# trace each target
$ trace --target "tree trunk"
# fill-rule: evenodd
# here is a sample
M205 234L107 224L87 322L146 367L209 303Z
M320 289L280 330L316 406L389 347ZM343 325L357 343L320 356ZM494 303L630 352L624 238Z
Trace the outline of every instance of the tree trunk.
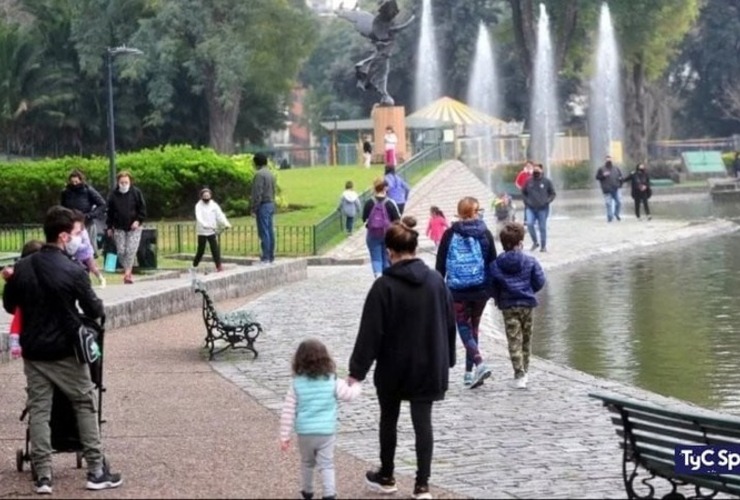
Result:
M647 157L647 148L645 118L645 73L641 58L631 66L630 73L630 80L627 86L626 115L626 135L628 139L625 149L627 158L633 162L644 161Z
M217 152L223 154L234 154L234 133L240 108L242 88L231 88L222 94L218 92L215 75L209 70L210 75L206 78L205 93L208 105L209 121L209 145Z
M575 0L568 0L564 10L561 22L559 24L559 32L556 36L556 72L565 65L566 56L575 34L578 21L578 2Z
M534 6L532 0L509 0L512 10L513 23L516 46L519 53L519 59L528 84L530 80L536 47L536 35L534 27Z

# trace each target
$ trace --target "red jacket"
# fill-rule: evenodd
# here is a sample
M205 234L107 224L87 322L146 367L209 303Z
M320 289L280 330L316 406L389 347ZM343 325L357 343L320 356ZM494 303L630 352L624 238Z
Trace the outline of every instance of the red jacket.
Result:
M515 179L515 184L517 188L521 190L527 182L530 179L532 175L531 173L524 170L521 170Z

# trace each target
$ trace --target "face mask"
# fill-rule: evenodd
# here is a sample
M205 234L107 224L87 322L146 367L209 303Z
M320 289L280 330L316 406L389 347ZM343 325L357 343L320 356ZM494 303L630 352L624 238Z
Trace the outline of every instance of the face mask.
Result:
M77 235L72 237L65 245L65 250L69 256L73 256L77 253L82 243L81 235Z
M205 203L209 203L211 200L211 198L202 198L202 201Z
M130 185L128 184L119 184L118 187L120 192L125 194L126 193L129 191L130 187Z
M542 172L536 171L533 173L533 177L536 178L541 178L542 176Z

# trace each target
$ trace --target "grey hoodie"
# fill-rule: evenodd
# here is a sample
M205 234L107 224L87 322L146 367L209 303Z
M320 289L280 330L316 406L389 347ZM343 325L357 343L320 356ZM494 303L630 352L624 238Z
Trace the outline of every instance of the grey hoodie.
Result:
M361 210L361 206L358 194L354 190L348 189L343 192L343 193L340 199L338 210L340 210L345 217L356 217Z

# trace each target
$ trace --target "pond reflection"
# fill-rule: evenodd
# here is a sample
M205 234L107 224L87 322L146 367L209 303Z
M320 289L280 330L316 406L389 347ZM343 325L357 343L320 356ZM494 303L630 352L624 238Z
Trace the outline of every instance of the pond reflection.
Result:
M639 386L645 389L693 402L703 406L740 413L740 264L740 233L665 247L665 251L628 254L591 260L576 270L549 272L547 286L541 294L541 306L535 310L535 331L534 354L592 374Z

